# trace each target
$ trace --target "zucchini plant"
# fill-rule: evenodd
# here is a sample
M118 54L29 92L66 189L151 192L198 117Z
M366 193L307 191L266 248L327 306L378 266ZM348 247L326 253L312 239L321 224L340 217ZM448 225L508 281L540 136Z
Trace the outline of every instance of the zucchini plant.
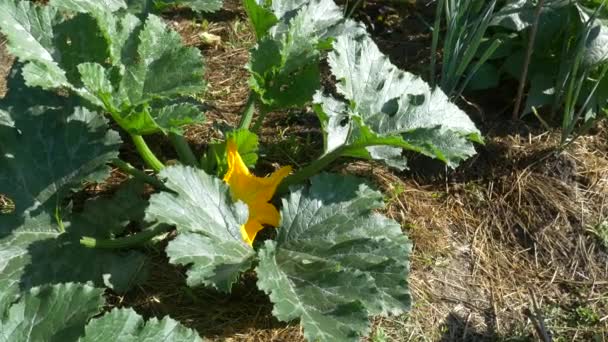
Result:
M0 341L54 340L69 341L143 340L199 341L198 334L169 318L146 321L131 309L103 310L105 288L121 293L146 280L150 265L142 245L173 229L177 234L165 245L169 263L186 266L188 286L207 286L228 293L243 272L256 272L260 289L267 293L274 306L273 314L282 321L299 320L309 341L355 341L369 333L369 316L406 313L411 304L408 278L411 244L398 223L377 212L383 205L383 195L361 178L322 172L341 157L375 160L400 169L407 167L404 151L414 151L455 166L475 153L474 143L482 143L481 135L469 118L439 89L433 89L418 77L396 68L380 51L361 25L343 17L343 11L331 0L243 0L257 38L249 64L251 92L239 126L225 132L225 141L210 143L204 156L195 156L183 135L184 125L204 122L205 63L198 49L187 46L156 14L132 15L125 0L51 0L46 6L22 0L0 0L0 27L17 62L8 80L8 93L0 102L0 193L14 205L0 214ZM267 177L257 177L252 171L258 158L258 136L249 130L257 107L259 113L254 128L264 125L264 113L312 104L323 132L324 148L307 166L296 170L287 165ZM91 198L82 203L72 202L74 195L88 184L105 182L113 165L132 176L110 197ZM170 167L147 146L146 137L158 133L173 144L181 162ZM120 158L121 134L131 141L152 174L135 168ZM326 58L337 83L333 93L321 88L320 65ZM256 240L257 232L267 226L277 227L275 239ZM155 190L150 196L143 195L146 182Z

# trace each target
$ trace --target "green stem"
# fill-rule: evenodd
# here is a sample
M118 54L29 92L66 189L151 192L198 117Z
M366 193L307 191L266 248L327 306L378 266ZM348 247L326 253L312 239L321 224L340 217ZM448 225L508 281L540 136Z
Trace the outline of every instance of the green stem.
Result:
M164 183L155 177L147 174L144 172L136 168L120 159L116 159L111 162L116 166L116 167L124 172L153 186L158 189L163 190L169 190L164 184Z
M155 171L157 172L164 168L164 164L157 159L157 158L147 145L143 137L139 135L131 134L131 137L134 143L137 150L147 165Z
M298 184L313 176L321 171L332 162L342 155L347 151L348 147L342 146L325 155L317 159L307 166L297 171L292 175L288 176L280 185L277 190L277 193L283 193L287 191L290 185Z
M152 11L153 7L153 0L144 0L143 9L142 8L141 19L144 20L145 20L150 12Z
M257 119L251 131L257 134L261 128L263 124L263 122L267 113L267 111L262 108L261 108Z
M431 54L430 73L430 77L429 82L430 80L431 87L435 87L436 83L436 77L435 73L438 43L439 39L441 22L442 12L444 5L444 0L440 0L437 4L435 19L433 30L432 39Z
M151 228L128 236L115 239L97 239L93 237L82 237L80 240L80 244L88 248L107 249L120 249L138 246L161 234L166 233L172 226L162 224L158 224Z
M254 93L252 92L249 96L248 100L243 111L241 119L238 126L239 129L244 129L242 128L248 129L251 124L254 112L256 99Z
M169 137L179 157L180 161L186 165L193 166L197 166L197 161L195 156L186 139L181 135L174 133L170 133Z
M528 74L528 70L531 62L531 58L534 50L534 44L536 36L540 21L542 7L545 0L539 0L536 7L534 17L534 21L530 32L529 39L524 62L519 85L516 99L512 114L512 120L514 121L519 119L519 112L521 104L523 99L524 91Z

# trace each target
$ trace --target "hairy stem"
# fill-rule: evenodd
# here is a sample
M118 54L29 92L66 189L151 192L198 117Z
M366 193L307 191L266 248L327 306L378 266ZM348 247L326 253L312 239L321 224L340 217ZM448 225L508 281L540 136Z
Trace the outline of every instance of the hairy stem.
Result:
M114 159L112 162L113 165L124 172L151 185L160 190L169 190L164 184L164 183L155 177L147 174L144 172L134 167L128 163L120 159Z
M516 101L512 114L512 119L516 121L519 117L519 111L523 97L524 89L527 82L526 82L529 66L534 48L534 44L536 35L538 29L541 12L542 7L544 3L544 0L539 0L536 7L534 23L531 29L529 40L524 63L523 68L521 75L520 80Z
M158 159L150 149L146 143L143 137L139 135L131 134L132 139L138 152L141 156L147 165L155 171L157 172L164 168L164 164L158 160Z
M115 239L97 239L93 237L89 237L85 236L80 239L80 244L88 248L107 249L119 249L135 247L147 242L153 238L168 231L172 227L164 224L158 224L151 228L128 236Z
M251 124L255 108L256 97L255 96L253 92L251 92L249 96L248 100L242 113L241 119L238 126L239 129L244 129L242 128L248 129Z
M169 137L178 155L181 162L186 165L193 166L197 166L197 161L195 156L187 141L184 136L174 133L170 133Z
M267 111L262 108L261 108L257 119L251 131L257 134L261 128L263 124L263 122L267 113Z
M307 166L297 171L293 174L287 177L280 185L277 190L277 193L283 193L287 191L290 185L292 185L300 183L320 172L332 162L341 156L349 147L342 146L325 155L317 159Z

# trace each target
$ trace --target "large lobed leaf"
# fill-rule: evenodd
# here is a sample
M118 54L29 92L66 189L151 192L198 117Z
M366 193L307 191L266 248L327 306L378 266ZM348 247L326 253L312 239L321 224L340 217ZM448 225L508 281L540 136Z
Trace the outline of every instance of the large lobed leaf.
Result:
M284 108L302 105L310 101L320 83L319 64L320 54L328 40L344 32L364 32L364 29L353 22L344 18L341 9L331 0L320 0L298 1L289 0L275 1L268 7L257 1L249 0L245 4L255 29L259 42L251 51L251 60L247 67L251 73L250 84L263 103L270 108Z
M125 129L135 134L148 134L160 131L174 131L186 124L203 121L203 116L199 107L190 103L174 104L156 100L173 98L197 94L203 91L205 86L203 77L204 69L202 58L198 49L184 46L178 34L167 27L160 18L151 15L139 33L137 49L123 48L121 59L124 70L119 84L112 84L111 79L113 69L108 69L97 63L83 63L78 66L84 87L78 91L82 96L104 107L113 114L116 121ZM131 17L125 16L126 27L130 27ZM133 30L132 34L136 34L138 30Z
M69 283L50 286L37 287L30 290L17 302L12 305L5 314L0 310L0 341L13 341L17 342L34 341L76 341L83 332L85 325L90 317L99 312L103 304L103 290L87 285Z
M113 12L126 7L127 6L124 0L51 0L50 3L53 6L62 9L69 10L81 13L91 13L107 11Z
M60 20L56 10L48 6L41 6L35 5L28 1L16 0L2 0L0 4L0 30L9 40L8 51L17 56L23 62L27 62L24 71L26 80L29 86L40 86L50 88L57 88L69 85L65 73L57 63L58 52L53 41L53 24Z
M144 24L130 13L114 12L127 6L123 0L53 0L49 6L35 5L23 0L7 0L0 3L0 29L8 37L8 50L26 64L23 73L28 86L39 86L45 89L65 88L110 113L125 130L135 134L176 131L185 124L202 121L201 107L191 104L175 105L169 101L201 93L205 89L203 60L198 49L184 46L179 35L167 27L160 18L150 15ZM69 13L58 13L58 8Z
M242 203L233 204L228 187L219 179L194 168L178 166L164 168L160 176L167 179L165 185L176 193L165 192L153 195L150 200L150 205L147 211L146 220L175 225L179 234L174 240L170 241L166 251L172 264L191 265L188 271L188 284L192 286L204 284L225 292L229 292L233 283L238 279L239 274L251 267L254 251L242 238L240 228L248 219L248 208Z
M401 169L405 167L405 158L401 154L401 149L412 150L443 161L453 167L475 153L473 142L482 142L480 132L466 114L450 101L440 89L432 89L420 78L397 68L379 50L371 38L366 35L356 36L344 35L335 39L334 48L328 58L332 73L338 80L337 91L349 101L348 105L342 101L316 93L314 101L316 110L324 130L325 144L325 153L335 152L341 155L382 160L390 165Z
M22 342L53 341L71 342L80 341L118 341L122 342L155 341L198 342L202 341L196 332L167 317L160 320L154 318L146 322L133 309L114 309L101 317L90 320L93 316L99 314L104 303L103 296L103 290L89 285L72 283L67 283L33 288L27 292L5 312L0 311L0 341Z
M258 287L268 293L274 305L273 315L286 322L300 317L305 337L310 341L356 341L369 331L368 316L389 313L397 314L409 309L411 299L407 283L411 245L398 223L371 211L382 206L382 194L371 189L359 179L347 176L323 174L313 178L310 188L293 189L290 195L284 199L281 212L282 220L276 241L267 241L259 252Z
M85 248L79 244L80 237L84 234L107 239L122 230L127 221L143 209L142 201L132 195L133 187L117 193L117 198L130 203L119 207L112 206L105 200L93 200L87 203L83 212L70 217L70 210L65 205L65 200L72 190L80 189L85 182L104 180L109 171L106 163L117 156L120 140L117 133L109 130L103 117L82 108L77 108L70 114L69 109L62 107L49 108L40 106L25 108L19 103L14 104L9 102L0 106L0 115L11 120L0 120L11 124L0 125L0 192L12 199L15 205L14 211L0 216L0 311L22 292L39 285L71 281L86 282L108 286L122 292L141 279L145 269L145 256L137 252L116 253ZM101 209L111 209L116 216L110 217L99 215ZM10 94L6 97L11 100L20 98Z
M0 146L2 153L0 157L0 192L5 194L14 201L16 208L14 214L7 217L0 216L0 223L11 219L14 224L1 224L0 229L0 237L5 236L15 229L14 225L21 223L25 220L41 217L46 213L54 213L63 198L71 189L81 187L83 181L102 181L109 175L109 168L104 164L117 156L121 140L116 132L109 130L105 118L83 108L76 108L73 113L66 113L64 109L52 109L41 107L32 107L28 109L19 108L11 112L0 109L15 122L14 127L0 127ZM44 220L49 220L45 215Z
M92 320L85 328L85 334L83 338L79 339L80 342L131 341L160 341L183 342L201 342L202 340L194 330L185 327L178 322L172 319L167 316L160 320L153 318L147 322L132 309L114 309L102 317Z

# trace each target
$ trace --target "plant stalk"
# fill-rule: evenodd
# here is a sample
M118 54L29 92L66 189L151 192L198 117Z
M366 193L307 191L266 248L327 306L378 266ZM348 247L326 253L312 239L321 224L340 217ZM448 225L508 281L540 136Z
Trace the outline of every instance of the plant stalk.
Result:
M252 132L257 134L261 128L263 124L263 122L267 113L267 111L262 108L260 108L260 112L252 129L251 130Z
M169 133L169 137L178 155L181 162L186 165L193 166L197 166L197 161L195 156L190 146L184 136L176 133Z
M157 172L164 168L164 164L158 159L150 149L146 143L143 137L140 135L131 134L132 139L138 152L141 156L147 165L155 171Z
M85 236L80 239L80 244L88 248L105 249L121 249L135 247L147 242L153 238L168 231L172 227L164 224L158 224L151 228L128 236L115 239L100 239Z
M241 119L238 126L239 129L248 129L251 124L255 108L256 97L253 92L251 92L242 114Z
M538 0L537 6L535 12L535 17L533 25L531 29L527 50L522 72L515 105L512 114L512 120L517 120L519 117L519 112L522 100L528 72L529 66L533 52L536 34L538 29L541 12L542 7L544 3L544 0Z
M347 151L348 147L342 146L325 155L317 159L307 166L297 171L293 174L287 177L279 186L276 193L283 193L288 190L290 185L298 184L313 176L321 171L332 162L342 155Z
M436 83L435 74L436 70L436 58L438 43L439 39L440 31L441 18L445 0L439 0L436 11L435 20L433 28L431 52L430 77L429 79L431 87L435 87Z
M112 162L113 165L124 172L151 185L160 190L169 190L164 184L164 183L155 177L147 174L144 172L136 168L120 159L114 159Z

